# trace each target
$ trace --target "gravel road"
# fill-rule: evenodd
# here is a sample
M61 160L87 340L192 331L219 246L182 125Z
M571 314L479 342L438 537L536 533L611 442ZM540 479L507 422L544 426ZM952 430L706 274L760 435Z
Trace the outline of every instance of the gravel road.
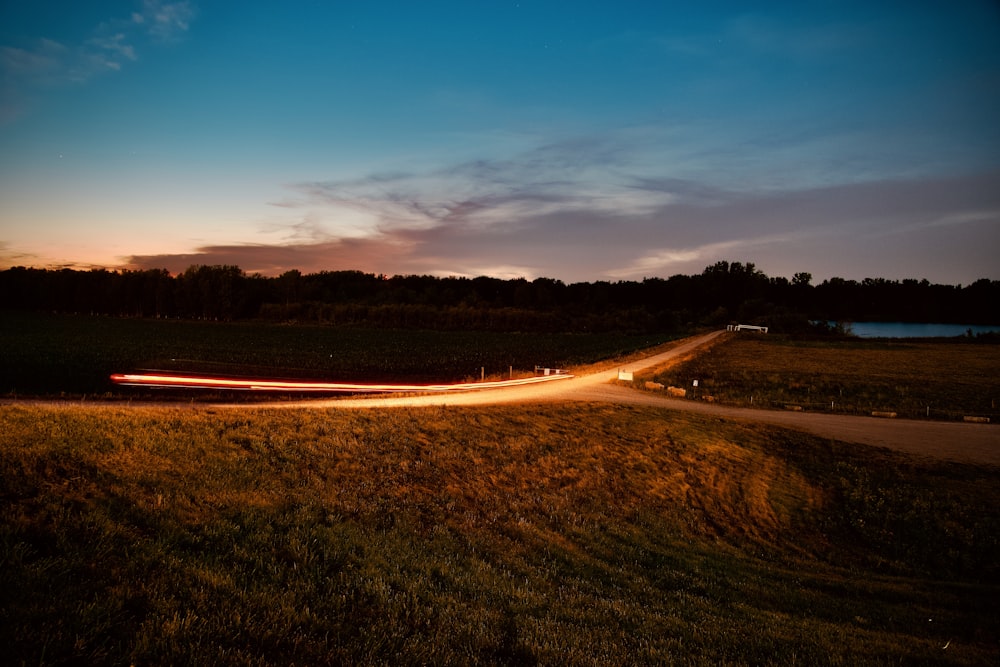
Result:
M639 391L616 383L619 370L637 371L677 361L722 334L718 331L690 338L666 352L630 362L619 368L580 375L569 379L541 384L453 393L301 401L292 403L270 404L276 407L297 407L351 409L430 406L454 406L573 401L604 402L652 406L695 412L738 421L766 423L801 430L821 437L894 449L917 455L979 464L1000 465L1000 427L992 425L876 418L804 412L792 412L731 407L685 399L672 398L659 393Z

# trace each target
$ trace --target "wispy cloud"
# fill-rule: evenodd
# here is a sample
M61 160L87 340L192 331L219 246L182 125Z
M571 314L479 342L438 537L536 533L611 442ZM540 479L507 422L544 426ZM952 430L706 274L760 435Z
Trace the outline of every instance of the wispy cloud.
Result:
M22 252L14 248L6 241L0 240L0 265L6 267L22 265L29 265L38 259L38 256L32 253Z
M163 2L159 0L144 0L142 10L132 13L132 22L145 28L150 35L160 40L172 40L177 38L188 30L198 12L192 3L187 1L179 2Z
M696 272L721 259L753 262L772 275L787 275L806 270L817 276L865 274L892 277L891 262L929 267L923 277L934 278L934 271L988 274L992 261L981 249L1000 245L1000 225L990 223L992 213L1000 208L1000 174L990 172L947 179L884 180L804 187L794 182L787 187L747 191L704 179L657 176L631 141L591 140L555 142L502 159L466 161L421 172L384 172L356 179L299 183L289 186L290 198L274 203L284 217L284 238L282 243L201 247L191 255L129 257L130 265L161 266L180 271L189 263L236 263L251 271L271 274L294 268L306 271L356 269L373 272L454 275L550 276L567 280L628 279ZM944 229L951 235L946 247L928 236Z
M631 216L648 214L676 200L677 195L666 187L666 182L653 183L628 173L631 149L626 142L613 143L596 139L575 139L543 145L510 158L474 160L446 166L423 173L381 173L354 180L300 183L289 186L296 197L275 204L282 207L309 209L322 207L368 213L376 221L371 233L385 233L396 229L409 230L441 227L485 228L495 225L517 225L521 220L575 212L601 212L610 216Z
M133 61L137 59L135 46L126 42L126 34L119 32L112 35L93 38L87 42L87 45L93 47L95 53L102 54L104 60L112 64L113 69L120 69L120 63L122 59Z
M611 278L630 279L639 276L668 275L681 272L685 268L694 265L709 264L721 258L735 255L742 256L754 252L756 247L780 242L780 238L775 237L754 239L737 239L720 242L709 243L694 247L671 247L659 249L638 258L627 266L611 269L606 272Z
M614 278L628 278L696 271L720 259L739 259L765 266L772 275L789 275L806 269L818 275L901 277L899 266L921 266L920 277L932 278L936 274L967 275L970 279L996 274L988 248L1000 247L1000 173L988 172L952 178L873 182L754 194L731 193L724 203L710 206L682 206L661 212L670 221L668 242L639 251L632 260L605 271Z
M216 245L199 247L188 253L156 255L137 255L126 258L125 265L132 268L165 268L176 274L193 265L238 265L246 272L267 275L277 275L292 269L313 272L342 269L377 272L388 266L416 267L420 262L414 262L406 243L399 239L380 238L376 239L342 239L311 243L294 243L275 245L253 244ZM426 271L404 271L400 272L426 273Z
M0 123L8 123L21 116L47 89L72 84L79 85L101 75L122 70L125 65L138 60L141 48L151 40L155 42L175 41L187 32L197 12L190 2L169 3L158 0L145 0L140 11L135 12L129 17L113 17L101 22L75 42L62 42L41 36L22 45L0 45Z
M846 53L852 49L867 48L887 39L888 32L861 21L836 20L832 15L829 20L818 23L804 22L790 30L788 24L781 24L771 15L748 13L733 17L726 24L720 38L734 42L742 48L758 53L765 53L784 58L814 58Z
M67 50L61 43L48 39L40 39L28 48L9 46L0 46L0 123L5 124L11 122L24 113L30 102L32 90L65 78Z

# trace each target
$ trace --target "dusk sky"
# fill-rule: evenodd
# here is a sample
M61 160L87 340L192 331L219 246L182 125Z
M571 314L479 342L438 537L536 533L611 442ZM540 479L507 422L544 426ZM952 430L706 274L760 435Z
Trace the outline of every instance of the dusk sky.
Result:
M178 272L193 264L237 264L250 274L355 269L373 273L550 278L573 282L693 274L720 260L751 262L771 276L916 278L953 285L1000 278L1000 4L994 0L941 2L545 2L132 1L1 0L0 5L0 266L162 268Z

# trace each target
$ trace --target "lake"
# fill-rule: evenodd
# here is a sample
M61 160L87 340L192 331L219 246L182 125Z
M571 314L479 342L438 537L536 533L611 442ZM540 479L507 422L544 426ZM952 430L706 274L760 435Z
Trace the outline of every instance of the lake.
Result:
M990 332L1000 332L1000 325L976 325L933 323L885 322L850 322L850 330L854 335L864 338L912 338L965 336L970 329L975 334ZM837 324L831 321L831 325Z

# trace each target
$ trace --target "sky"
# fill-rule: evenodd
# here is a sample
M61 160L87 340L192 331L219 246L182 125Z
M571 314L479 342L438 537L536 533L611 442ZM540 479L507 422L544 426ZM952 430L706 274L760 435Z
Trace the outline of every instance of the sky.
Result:
M994 0L775 2L564 2L171 0L75 1L1 0L0 5L0 266L183 270L193 264L236 264L250 274L354 270L391 275L545 277L568 281L629 280L697 273L720 260L750 262L770 276L916 278L949 285L1000 278L1000 4Z

